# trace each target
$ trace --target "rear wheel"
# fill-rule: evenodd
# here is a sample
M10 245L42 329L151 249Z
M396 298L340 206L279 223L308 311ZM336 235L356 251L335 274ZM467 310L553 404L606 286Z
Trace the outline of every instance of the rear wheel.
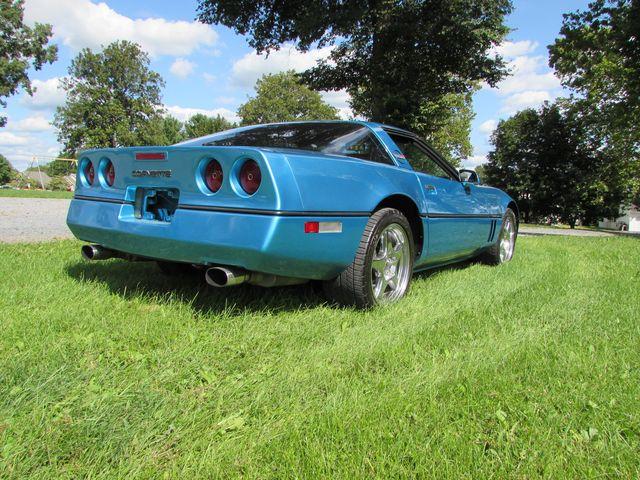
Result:
M507 262L511 260L515 251L515 246L517 235L517 224L516 217L513 211L508 208L503 218L502 227L495 244L494 244L481 255L481 260L488 264L495 265Z
M323 283L326 295L331 300L344 305L352 305L361 308L369 308L379 304L390 303L399 300L408 291L413 271L413 263L415 252L410 225L402 213L395 209L385 208L376 212L370 217L362 237L353 263L337 277Z

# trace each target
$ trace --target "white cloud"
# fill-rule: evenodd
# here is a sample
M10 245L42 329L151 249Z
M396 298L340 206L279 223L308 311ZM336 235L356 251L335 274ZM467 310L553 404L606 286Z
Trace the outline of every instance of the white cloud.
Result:
M487 135L491 135L496 128L498 123L495 119L491 119L482 123L478 128L479 131L483 134Z
M170 71L172 74L184 79L188 77L193 71L196 65L195 63L183 58L179 58L174 61L170 67Z
M5 147L9 146L13 147L14 146L20 146L29 144L31 140L27 137L15 134L10 132L0 131L0 146L5 146Z
M562 85L547 64L547 57L542 55L528 55L536 50L538 46L537 42L529 41L522 41L518 42L506 42L494 50L509 59L507 66L511 74L498 84L492 91L501 97L506 97L502 101L500 112L506 114L511 114L523 108L539 106L543 101L551 101L560 95L562 91ZM490 89L486 84L484 89ZM488 129L490 125L484 125Z
M546 65L546 61L545 57L541 56L530 57L526 56L520 56L509 62L509 68L511 75L497 85L497 90L500 95L506 95L518 92L530 90L556 90L561 88L560 81Z
M203 73L202 75L204 79L207 83L212 83L218 78L214 75L209 73Z
M486 155L474 155L463 160L462 162L463 168L467 168L474 169L488 161Z
M117 12L104 3L95 3L89 0L27 0L25 7L25 21L30 24L37 22L52 24L55 39L76 50L86 47L96 49L117 40L129 40L140 44L144 50L154 56L161 55L181 56L188 55L199 47L213 46L218 41L218 34L209 26L198 22L172 21L161 18L132 19Z
M176 106L164 106L168 113L168 114L184 122L194 115L200 113L209 116L214 116L219 115L232 122L237 122L240 120L236 113L226 108L206 109L195 108Z
M506 58L509 58L519 56L526 55L535 51L539 45L538 42L527 40L522 41L513 42L509 41L506 41L501 44L493 49L493 52L498 54Z
M552 100L552 95L546 91L527 91L515 94L507 98L503 103L502 112L509 114L511 114L523 109L531 107L536 107L543 103L543 102Z
M217 104L233 105L238 103L238 100L234 97L220 96L213 98L213 102Z
M30 116L17 121L9 120L6 129L10 131L21 132L42 132L50 130L53 128L49 120L42 115L38 114L39 115Z
M29 96L27 93L23 93L20 102L28 108L33 109L53 109L65 102L65 93L60 84L60 80L58 77L54 77L47 80L33 80L32 85L34 92L33 96Z
M319 49L314 49L304 53L297 51L293 46L286 44L280 50L272 51L268 56L265 54L249 53L233 64L232 71L232 80L238 85L244 87L252 87L259 78L264 74L275 73L283 71L292 70L299 72L306 70L314 66L318 60L327 58L331 51L331 47L327 47Z
M349 119L353 117L353 113L349 105L350 95L344 90L340 90L338 91L324 91L320 92L324 101L330 105L338 109L339 114L340 118L345 119Z

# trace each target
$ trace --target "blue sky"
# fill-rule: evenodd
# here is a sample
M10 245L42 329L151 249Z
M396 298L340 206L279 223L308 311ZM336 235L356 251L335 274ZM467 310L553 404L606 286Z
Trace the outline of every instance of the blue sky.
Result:
M50 124L56 106L64 102L64 94L58 87L58 79L66 75L70 61L82 47L97 48L117 39L126 39L138 42L151 54L153 69L161 73L166 82L163 101L168 111L183 121L196 112L222 115L233 120L238 106L252 93L255 80L263 74L289 69L304 70L329 53L327 48L302 54L287 46L266 59L255 54L244 38L223 27L202 25L194 21L196 10L196 1L112 0L101 2L89 0L25 0L25 21L51 23L54 29L54 42L59 45L59 61L31 75L37 91L33 97L23 94L10 98L5 113L9 118L8 126L0 130L0 151L19 169L25 169L35 154L43 161L59 152L55 131ZM474 97L475 117L472 134L475 155L464 162L469 167L483 162L490 149L488 138L499 119L508 117L519 109L534 106L563 94L560 84L548 66L547 47L557 36L562 20L562 13L586 8L588 0L515 0L515 11L507 20L513 31L499 50L509 61L513 75L501 83L497 89L482 88ZM325 99L338 108L345 117L349 115L348 96L342 92L325 93Z

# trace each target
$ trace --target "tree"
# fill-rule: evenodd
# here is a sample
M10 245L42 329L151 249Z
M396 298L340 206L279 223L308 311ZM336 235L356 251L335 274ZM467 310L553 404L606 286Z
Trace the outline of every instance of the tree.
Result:
M55 159L47 165L46 172L50 177L62 176L74 173L76 169L76 165L72 162L65 160L61 160Z
M65 157L75 155L79 149L130 146L142 143L149 131L150 123L158 120L161 112L161 92L164 82L159 74L149 69L150 58L138 45L127 41L119 41L109 45L101 52L96 53L88 49L84 49L73 59L69 68L69 76L62 80L62 84L68 96L65 105L58 107L53 124L58 128L58 139L64 146Z
M162 132L164 136L165 143L155 143L161 145L172 145L180 142L186 139L184 132L184 126L182 122L174 117L169 115L162 118L161 123L162 128Z
M290 41L301 51L307 51L312 47L333 46L330 55L304 74L304 80L316 90L347 90L351 97L351 105L354 112L373 120L410 128L412 119L419 115L423 105L438 101L447 94L468 94L482 80L493 86L506 75L505 63L499 55L492 54L492 48L500 43L509 31L503 20L512 9L511 0L417 0L409 2L364 2L356 0L304 2L293 0L199 0L199 20L205 23L222 24L249 38L249 44L259 52L269 52Z
M30 67L36 70L40 70L44 64L54 62L57 58L57 45L47 45L52 33L52 25L36 23L32 28L23 24L24 0L2 0L0 11L0 106L7 108L6 99L10 96L15 95L21 87L31 96L33 91L27 71ZM0 127L5 126L7 118L0 115Z
M10 163L4 156L0 154L0 184L5 184L9 182L14 179L16 172Z
M178 143L186 139L184 131L184 123L172 116L169 115L165 116L159 116L149 122L147 126L140 135L140 145L156 145L160 146L171 145Z
M564 85L572 90L572 108L589 133L594 144L607 153L612 168L622 168L627 174L627 201L640 193L640 183L637 176L640 170L640 131L637 127L640 123L640 41L640 2L633 0L594 0L586 11L565 14L559 38L550 47L550 65L555 68Z
M526 221L554 216L574 227L579 219L590 224L603 216L615 216L619 209L621 200L624 194L620 175L611 169L611 160L606 153L594 147L586 130L579 117L561 104L546 104L539 110L527 109L500 123L491 138L494 149L489 155L489 161L485 168L486 182L505 190L518 201Z
M226 130L235 127L235 124L230 122L220 115L216 115L215 117L210 117L199 113L192 116L184 125L186 138L195 138Z
M411 130L423 137L454 166L459 166L461 159L470 156L473 151L470 137L471 131L471 123L475 115L472 104L472 93L465 94L448 94L435 101L422 104L418 113L411 121Z
M320 94L312 90L302 83L298 75L293 70L279 73L265 75L256 82L255 89L256 95L238 108L238 112L242 125L307 120L333 120L339 118L337 109L324 102Z

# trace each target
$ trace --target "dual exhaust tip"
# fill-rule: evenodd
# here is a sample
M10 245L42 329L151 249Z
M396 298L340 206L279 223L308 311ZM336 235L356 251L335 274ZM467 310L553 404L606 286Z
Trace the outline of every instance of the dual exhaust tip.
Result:
M288 277L258 272L252 272L236 267L217 266L208 268L205 273L205 279L208 284L214 287L221 288L235 286L245 283L265 287L296 285L305 283L309 280L298 278ZM94 244L89 244L81 246L81 256L87 261L91 261L106 260L112 258L129 258L129 255Z
M118 252L105 248L99 245L83 245L81 248L81 254L83 258L88 261L106 260L106 259L118 257Z

